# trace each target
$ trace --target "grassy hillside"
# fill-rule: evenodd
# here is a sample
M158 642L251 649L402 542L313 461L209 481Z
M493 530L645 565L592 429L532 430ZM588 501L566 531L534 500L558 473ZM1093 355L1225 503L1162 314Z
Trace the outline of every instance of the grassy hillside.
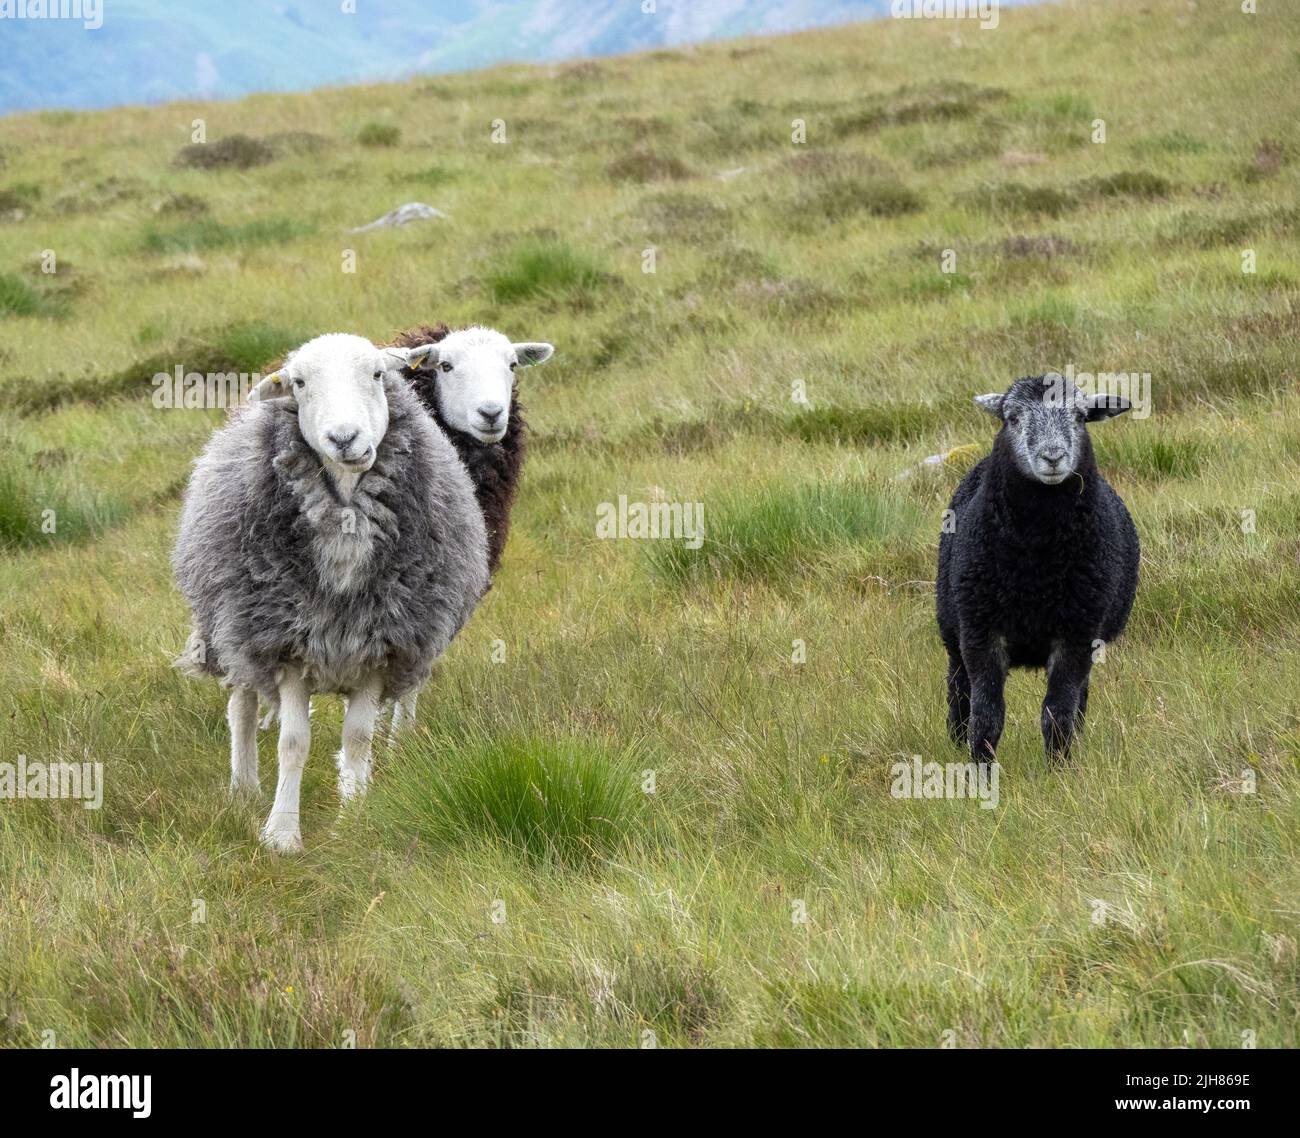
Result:
M0 544L0 760L102 761L105 804L0 802L0 1043L78 1045L640 1045L1187 1046L1296 1045L1300 924L1300 408L1296 347L1300 321L1300 12L1242 15L1235 0L1100 2L1004 11L997 32L911 20L548 69L512 68L401 85L93 114L37 114L0 120ZM318 698L304 793L304 856L269 857L254 840L269 801L229 802L223 692L170 669L188 626L167 562L188 465L222 413L154 410L148 378L156 371L248 369L325 329L381 336L429 319L485 323L559 347L554 361L521 375L534 441L501 575L421 700L421 737L382 758L369 800L341 815L333 783L339 701ZM1037 725L1042 676L1011 680L999 806L890 797L890 764L910 755L949 762L931 590L940 514L961 471L952 465L896 480L928 453L991 440L992 424L969 399L1021 375L1067 368L1150 373L1154 413L1093 428L1104 470L1130 504L1145 550L1131 628L1094 675L1087 736L1072 770L1047 769ZM598 505L620 497L704 504L704 548L595 537ZM360 235L347 232L409 199L437 205L450 219ZM225 147L223 164L177 165L197 117ZM263 738L263 787L274 783L274 745Z

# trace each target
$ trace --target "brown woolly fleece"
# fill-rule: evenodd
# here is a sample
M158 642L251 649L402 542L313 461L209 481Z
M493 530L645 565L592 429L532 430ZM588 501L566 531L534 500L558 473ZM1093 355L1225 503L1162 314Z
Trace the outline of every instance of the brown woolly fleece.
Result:
M470 475L485 522L489 545L489 574L495 574L507 539L511 511L525 454L526 428L516 386L512 393L506 435L497 443L487 444L449 425L442 416L436 396L436 369L416 371L405 369L401 372L435 421L453 445ZM387 346L410 348L438 342L450 333L448 326L441 323L435 326L420 325L402 333Z

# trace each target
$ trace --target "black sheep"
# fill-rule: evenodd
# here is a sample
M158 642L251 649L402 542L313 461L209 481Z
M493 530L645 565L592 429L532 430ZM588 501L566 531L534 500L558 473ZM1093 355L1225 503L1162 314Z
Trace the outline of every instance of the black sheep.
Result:
M947 689L949 731L955 742L968 744L974 761L993 761L1004 722L1004 684L1009 667L1047 668L1047 691L1042 710L1042 732L1049 759L1067 760L1075 730L1086 711L1090 673L1096 651L1122 633L1135 597L1139 566L1139 539L1126 507L1098 470L1085 423L1127 412L1131 404L1115 395L1087 395L1058 374L1018 379L1006 394L979 395L975 401L1003 423L990 454L968 473L955 491L940 539L936 593L938 623L949 657Z

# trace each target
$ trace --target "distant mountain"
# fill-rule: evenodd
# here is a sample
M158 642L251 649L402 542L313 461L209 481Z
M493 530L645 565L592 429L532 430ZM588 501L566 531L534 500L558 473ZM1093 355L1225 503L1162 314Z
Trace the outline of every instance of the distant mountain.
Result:
M415 73L470 70L505 61L537 62L617 53L726 37L783 32L888 15L891 0L496 0L228 0L179 3L162 0L80 0L86 13L102 12L102 26L92 29L73 19L0 18L0 113L37 108L90 108L188 98L231 98L257 91L284 91L405 77Z

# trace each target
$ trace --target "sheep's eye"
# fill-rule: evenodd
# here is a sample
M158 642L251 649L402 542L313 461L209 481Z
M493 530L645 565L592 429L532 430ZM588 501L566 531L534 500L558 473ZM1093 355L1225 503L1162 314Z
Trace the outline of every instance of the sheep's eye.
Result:
M441 370L445 373L453 371L453 365L449 362L443 362L441 365Z
M1017 414L1013 414L1008 417L1008 423L1013 426L1019 425L1020 421L1020 416Z
M512 361L508 364L511 371L515 370L518 366L518 361Z
M376 370L373 374L373 378L377 380L382 378L382 370Z
M293 382L294 387L300 389L305 386L305 381L300 378L295 378Z

